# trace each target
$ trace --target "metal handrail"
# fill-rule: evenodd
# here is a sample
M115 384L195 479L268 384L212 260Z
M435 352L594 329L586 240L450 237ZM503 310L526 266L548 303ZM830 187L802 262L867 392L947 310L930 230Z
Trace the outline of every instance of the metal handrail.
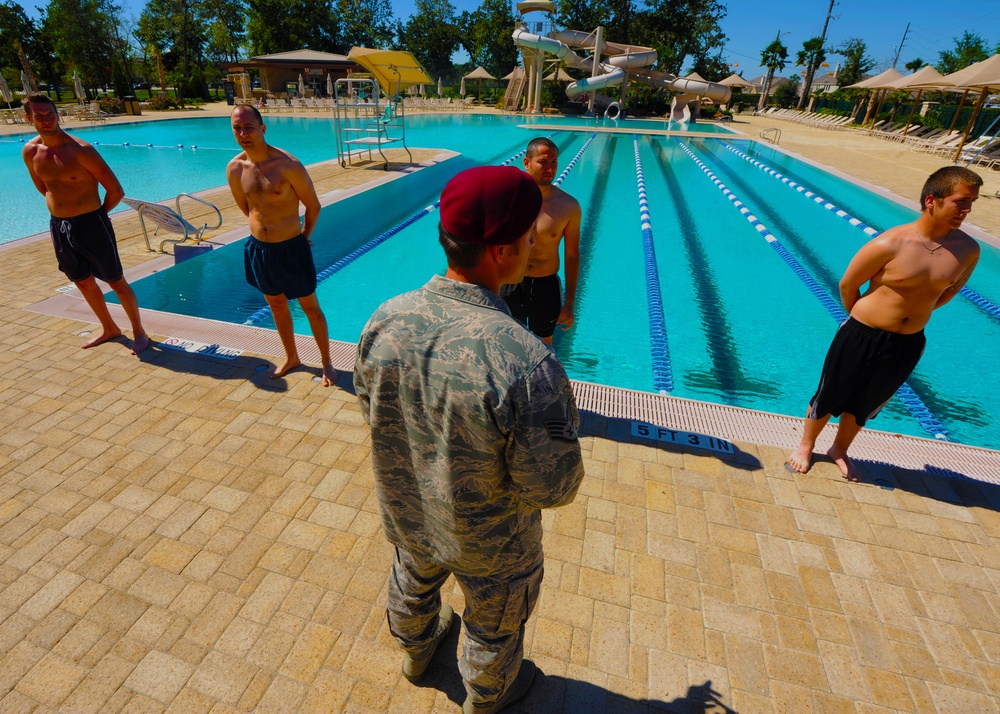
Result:
M781 130L775 126L771 128L765 129L760 132L760 137L767 142L776 145L780 142L781 134Z

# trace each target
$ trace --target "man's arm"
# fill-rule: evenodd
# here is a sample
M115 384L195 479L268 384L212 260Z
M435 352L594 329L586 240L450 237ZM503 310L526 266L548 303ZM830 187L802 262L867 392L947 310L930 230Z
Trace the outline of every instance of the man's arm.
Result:
M303 235L308 239L311 235L318 219L321 207L313 182L305 168L301 163L294 159L294 168L290 171L289 178L290 183L299 201L303 204L305 209L304 216Z
M573 500L584 475L582 456L577 433L579 417L569 381L557 358L550 353L527 377L523 392L515 395L515 425L504 456L511 480L511 490L519 500L534 508L549 508L565 505Z
M579 203L573 200L573 205L567 225L564 231L564 252L566 285L565 290L565 301L556 324L563 325L563 329L568 329L572 327L574 322L574 311L580 264L580 235L582 215Z
M962 273L953 285L948 288L943 292L934 305L935 310L948 302L961 291L968 281L971 275L978 263L980 251L977 243L974 254L968 266Z
M892 239L891 231L874 239L861 248L851 261L846 270L839 284L841 301L849 314L861 296L860 290L863 285L877 275L894 256L896 241Z
M37 149L33 144L28 143L22 151L22 157L27 167L30 176L36 188L43 196L47 196L47 188L43 180L39 177L35 171L33 161L34 156Z
M238 206L245 215L249 216L250 211L248 201L241 182L242 168L242 164L238 159L234 159L227 165L227 181L235 201Z
M85 145L77 149L77 160L97 181L106 191L102 206L105 211L109 212L116 207L124 196L124 191L119 181L109 166L93 146Z

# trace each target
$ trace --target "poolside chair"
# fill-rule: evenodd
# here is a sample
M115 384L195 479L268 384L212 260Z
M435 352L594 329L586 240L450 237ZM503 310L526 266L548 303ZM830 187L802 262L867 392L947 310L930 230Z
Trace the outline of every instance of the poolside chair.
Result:
M195 246L202 241L207 230L215 230L221 227L223 221L221 213L216 206L204 200L183 192L175 198L176 211L164 205L127 197L122 199L125 204L137 211L147 248L151 251L155 250L151 244L146 223L147 218L157 224L153 234L155 237L160 229L183 236L179 239L163 239L159 245L159 252L167 253L165 246L169 244L178 245L193 239ZM181 197L188 198L207 206L215 212L218 220L217 225L209 226L207 222L199 228L184 218L181 208Z

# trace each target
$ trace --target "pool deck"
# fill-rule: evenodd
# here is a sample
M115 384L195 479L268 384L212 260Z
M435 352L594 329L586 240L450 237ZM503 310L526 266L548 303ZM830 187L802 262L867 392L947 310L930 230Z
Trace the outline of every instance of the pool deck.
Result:
M0 712L457 712L464 695L456 664L457 631L447 638L421 687L406 682L382 613L391 549L380 533L366 434L346 373L336 388L322 389L310 368L271 381L257 368L271 361L271 349L224 360L154 347L137 359L120 342L79 350L88 322L29 310L65 285L44 239L0 248L0 275L11 288L0 319ZM573 505L545 513L546 578L536 613L529 622L525 648L544 673L515 712L859 712L999 712L1000 695L1000 486L896 465L922 444L961 465L962 448L865 432L858 444L882 456L866 462L863 483L847 483L827 461L801 476L783 469L786 447L740 438L732 456L648 442L630 436L629 420L605 408L611 399L580 384L587 476ZM782 147L910 197L941 160L851 134L782 124ZM351 189L383 175L383 171L312 167L320 193ZM133 213L115 218L125 266L137 271L149 260ZM1000 200L983 198L972 212L978 226L1000 235ZM229 231L245 221L222 189L217 192ZM772 426L779 443L794 443L796 422L778 419ZM634 410L664 408L659 397L623 394ZM734 126L752 136L775 123L752 119ZM460 613L463 596L450 582L446 597ZM681 420L698 405L669 400ZM989 465L998 452L972 450Z

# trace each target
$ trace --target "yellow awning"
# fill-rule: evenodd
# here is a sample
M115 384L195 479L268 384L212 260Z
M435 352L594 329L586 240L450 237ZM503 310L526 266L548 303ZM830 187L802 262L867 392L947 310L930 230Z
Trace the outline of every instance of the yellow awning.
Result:
M407 86L418 84L432 84L433 82L411 53L403 51L353 47L347 57L365 68L377 81L381 89L391 96L400 91L400 85Z

